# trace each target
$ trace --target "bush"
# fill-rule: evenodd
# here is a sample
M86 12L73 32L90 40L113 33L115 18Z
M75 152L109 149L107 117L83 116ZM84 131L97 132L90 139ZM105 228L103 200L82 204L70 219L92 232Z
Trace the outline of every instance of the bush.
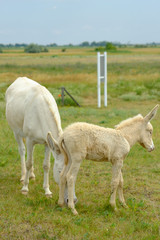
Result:
M3 51L0 47L0 53L3 53Z
M36 44L31 44L27 46L26 46L24 50L26 53L37 53L44 52L48 52L48 49L45 47L40 46Z
M110 51L117 50L116 46L114 46L111 42L107 42L106 45L106 49L107 51L110 50L108 51L112 50Z
M95 51L102 52L106 50L105 48L100 46L100 47L95 48Z
M116 51L117 50L116 45L115 47L112 43L108 42L107 42L105 47L100 46L96 48L95 47L95 51L103 52L106 51Z
M49 52L48 48L44 47L42 50L42 52Z

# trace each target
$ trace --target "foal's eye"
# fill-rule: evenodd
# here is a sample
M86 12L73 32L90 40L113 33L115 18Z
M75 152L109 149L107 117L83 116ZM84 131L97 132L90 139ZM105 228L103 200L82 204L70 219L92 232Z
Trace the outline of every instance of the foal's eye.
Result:
M146 130L148 131L150 135L152 135L152 131L150 130Z

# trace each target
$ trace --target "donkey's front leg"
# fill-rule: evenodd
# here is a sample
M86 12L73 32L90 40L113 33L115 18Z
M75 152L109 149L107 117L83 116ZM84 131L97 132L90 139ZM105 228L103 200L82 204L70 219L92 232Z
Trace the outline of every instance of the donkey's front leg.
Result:
M117 211L116 202L116 194L120 179L121 167L122 169L123 164L123 160L119 160L119 159L115 161L114 162L112 168L112 175L111 188L111 192L110 203L114 210Z
M49 188L49 177L50 161L50 157L51 151L50 149L46 144L45 149L45 157L43 165L44 173L44 180L43 187L45 191L45 195L49 197L53 196L52 195L52 193Z
M120 178L118 188L119 200L122 205L124 208L128 208L128 206L126 204L123 193L123 179L122 172L120 172Z
M30 172L31 168L32 170L33 164L33 149L34 145L32 141L31 139L30 141L29 137L26 142L27 146L27 157L26 168L26 172L25 176L24 183L22 190L21 190L23 194L27 194L29 190L28 189L29 180Z

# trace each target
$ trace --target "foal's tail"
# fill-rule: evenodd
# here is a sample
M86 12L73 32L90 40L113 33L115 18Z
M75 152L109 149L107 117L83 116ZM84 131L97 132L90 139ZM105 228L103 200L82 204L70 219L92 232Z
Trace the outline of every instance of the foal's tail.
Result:
M54 139L51 133L52 132L48 132L47 137L47 143L50 148L54 151L57 151L58 155L61 152L64 156L64 162L66 166L68 163L68 157L67 152L68 154L67 148L66 148L63 135L61 135L58 141L58 142Z
M60 151L64 154L64 162L66 166L68 163L68 153L67 149L65 145L64 138L62 137L59 142Z

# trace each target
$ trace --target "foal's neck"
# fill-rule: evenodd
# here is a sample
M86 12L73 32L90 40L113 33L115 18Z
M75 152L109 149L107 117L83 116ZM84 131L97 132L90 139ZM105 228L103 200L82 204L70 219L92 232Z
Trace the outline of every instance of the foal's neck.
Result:
M138 142L140 138L140 133L141 125L140 123L136 123L136 124L124 126L121 128L117 130L120 130L121 134L125 137L128 142L131 148L136 142Z

